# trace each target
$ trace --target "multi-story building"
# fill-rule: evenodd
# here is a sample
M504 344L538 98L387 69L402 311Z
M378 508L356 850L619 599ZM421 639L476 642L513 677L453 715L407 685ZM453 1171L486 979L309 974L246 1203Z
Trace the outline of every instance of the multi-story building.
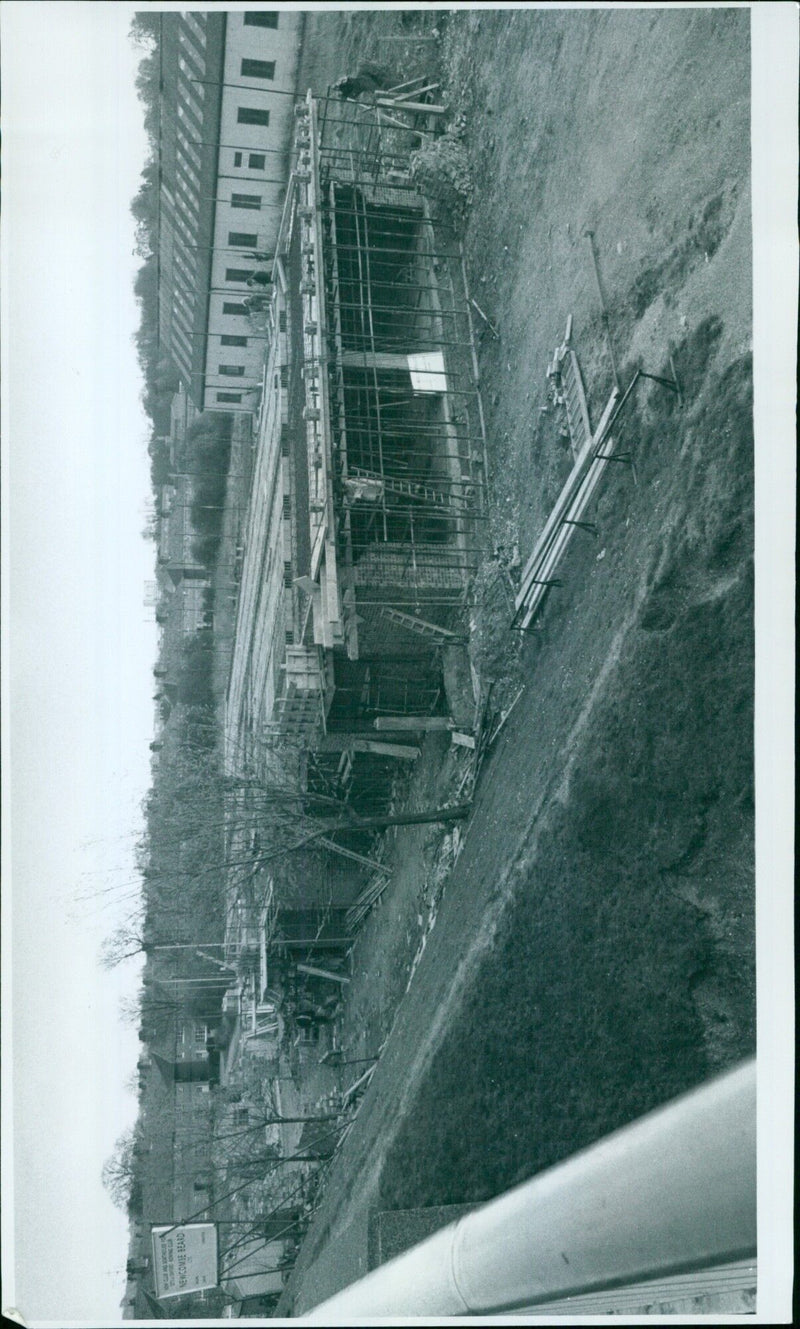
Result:
M269 276L262 256L272 254L280 223L286 185L302 19L301 14L283 11L164 13L160 20L160 61L159 336L161 353L174 363L189 398L199 410L254 410L261 381L266 335L257 311L260 282Z

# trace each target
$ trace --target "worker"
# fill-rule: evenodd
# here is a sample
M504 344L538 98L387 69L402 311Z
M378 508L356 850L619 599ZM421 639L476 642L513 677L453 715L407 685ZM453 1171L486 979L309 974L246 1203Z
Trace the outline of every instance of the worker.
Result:
M332 85L332 89L340 98L356 100L363 94L372 93L386 87L386 71L379 65L369 62L360 66L358 72L352 76L345 76Z

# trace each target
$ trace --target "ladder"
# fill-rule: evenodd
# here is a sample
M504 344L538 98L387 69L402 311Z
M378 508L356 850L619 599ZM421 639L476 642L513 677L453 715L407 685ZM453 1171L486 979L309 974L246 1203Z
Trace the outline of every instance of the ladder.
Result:
M445 644L462 642L464 638L446 628L384 605L380 610L381 616L396 624L432 641Z
M378 473L351 466L348 473L351 478L372 479L382 484L386 492L420 500L456 516L462 516L468 511L469 503L467 496L448 494L433 486L418 482L408 481L393 477L382 477Z

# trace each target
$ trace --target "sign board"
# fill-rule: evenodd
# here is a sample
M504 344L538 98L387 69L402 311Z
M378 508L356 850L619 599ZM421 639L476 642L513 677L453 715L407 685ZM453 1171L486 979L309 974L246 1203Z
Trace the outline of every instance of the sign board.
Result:
M151 1228L155 1293L158 1298L180 1296L218 1286L218 1241L216 1224L211 1222L155 1226Z

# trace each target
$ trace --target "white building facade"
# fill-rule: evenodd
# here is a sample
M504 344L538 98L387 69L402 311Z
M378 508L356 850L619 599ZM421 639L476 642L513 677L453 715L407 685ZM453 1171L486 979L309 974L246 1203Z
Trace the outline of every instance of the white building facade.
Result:
M287 183L303 19L302 13L283 11L229 12L226 17L217 178L208 315L203 407L207 410L256 410L263 376L267 332L266 321L253 306L264 286L253 285L254 274L268 275L280 223Z

